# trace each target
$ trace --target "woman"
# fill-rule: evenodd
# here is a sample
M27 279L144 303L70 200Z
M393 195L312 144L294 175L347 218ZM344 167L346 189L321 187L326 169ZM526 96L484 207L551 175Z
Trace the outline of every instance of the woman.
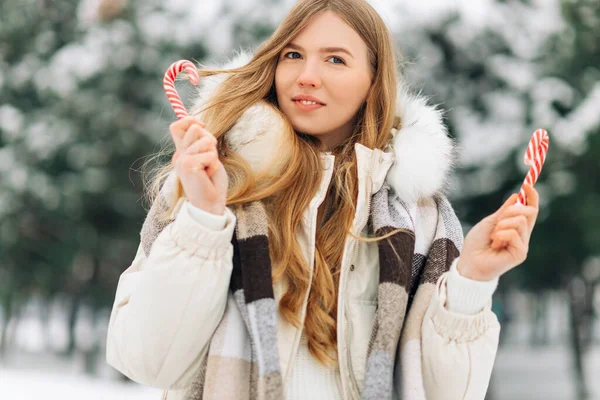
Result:
M192 114L169 127L177 151L154 183L157 194L141 232L141 244L133 263L120 277L108 331L107 362L137 382L163 389L166 399L484 399L498 344L499 324L491 309L491 297L500 275L524 261L537 213L537 192L527 187L528 206L515 206L516 193L499 210L476 225L464 240L460 224L445 194L457 151L442 122L442 112L411 93L397 77L392 39L380 16L363 0L305 0L298 2L272 36L251 56L241 54L223 69L200 70L202 86Z

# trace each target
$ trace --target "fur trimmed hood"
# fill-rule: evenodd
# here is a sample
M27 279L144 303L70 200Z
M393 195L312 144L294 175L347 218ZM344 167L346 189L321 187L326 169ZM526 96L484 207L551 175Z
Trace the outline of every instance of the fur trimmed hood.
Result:
M443 122L443 111L433 105L429 104L424 96L414 93L402 82L398 82L396 114L402 121L401 129L392 128L394 161L386 177L386 181L395 191L402 200L409 203L438 194L445 194L449 191L448 178L457 163L458 144L448 136L447 129ZM253 168L259 168L260 164L275 157L283 144L282 130L285 122L263 101L259 101L246 110L226 135L225 139L230 147L248 161ZM200 110L205 102L226 78L224 73L202 78L193 96L193 110ZM242 66L251 61L252 53L241 51L231 57L229 61L217 67L227 69Z

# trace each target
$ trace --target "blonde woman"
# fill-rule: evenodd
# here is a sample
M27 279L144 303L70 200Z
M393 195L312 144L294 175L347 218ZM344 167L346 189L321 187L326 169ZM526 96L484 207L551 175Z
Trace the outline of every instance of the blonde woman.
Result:
M272 36L251 55L242 53L220 69L200 69L201 87L191 116L169 126L176 149L171 163L154 180L155 197L141 232L138 254L120 279L108 331L107 362L135 381L164 390L163 399L203 399L484 399L498 346L499 324L489 307L499 276L523 262L537 213L537 192L528 186L529 206L514 206L516 195L471 230L464 241L460 223L446 197L450 172L455 164L456 147L442 122L442 112L411 92L397 75L398 67L390 34L379 16L365 0L304 0L296 4Z

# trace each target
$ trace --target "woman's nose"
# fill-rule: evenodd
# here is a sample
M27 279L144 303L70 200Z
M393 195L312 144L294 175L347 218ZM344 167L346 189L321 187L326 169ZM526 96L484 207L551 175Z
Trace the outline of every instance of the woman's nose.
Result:
M322 82L319 74L316 68L312 66L307 63L301 71L297 79L297 82L299 86L303 87L307 86L311 86L315 88L319 88Z

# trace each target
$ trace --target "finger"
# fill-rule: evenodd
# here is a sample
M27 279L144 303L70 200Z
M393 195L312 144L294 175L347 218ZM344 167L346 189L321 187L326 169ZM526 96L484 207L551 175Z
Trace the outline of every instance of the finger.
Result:
M205 137L216 145L218 140L209 132L205 129L197 125L192 125L186 134L183 141L183 145L186 149L190 146L196 141Z
M539 195L535 188L527 183L524 186L524 188L526 196L526 205L529 206L536 208L536 209L539 208Z
M194 159L194 156L190 155L182 154L176 162L176 167L177 172L180 176L195 175L195 179L200 180L200 184L203 186L207 184L210 178L203 173L199 172L204 166L200 160ZM199 170L194 171L197 167Z
M207 169L213 171L217 170L219 166L214 164L218 163L218 157L216 152L204 152L206 153L194 154L186 154L181 157L178 161L181 165L182 169L187 173L197 173L202 170L206 171Z
M172 123L169 127L169 129L177 150L183 150L182 146L182 142L185 135L190 126L195 124L205 126L205 124L201 121L195 117L191 116L187 116L183 118Z
M204 128L201 129L202 136L204 139L204 137L208 139L212 142L215 147L218 145L218 139L210 132Z
M214 141L210 137L206 136L197 140L190 146L186 149L185 153L188 154L202 153L208 151L217 151L216 146Z
M515 205L506 209L502 216L501 220L522 215L526 217L528 222L528 227L530 231L532 231L537 219L538 214L538 210L531 206Z
M186 132L182 142L184 150L187 150L194 142L200 138L201 138L201 129L199 125L192 125Z
M182 152L176 151L175 151L172 157L172 163L176 163L177 159L180 157L181 153Z
M518 232L514 229L506 229L508 230L503 230L496 233L496 238L492 246L493 249L508 248L513 248L517 252L516 256L520 258L527 253L526 246Z
M193 143L186 151L186 153L191 155L196 154L203 154L207 152L212 152L218 157L217 147L215 143L216 139L211 135L202 138ZM208 165L205 169L206 172L209 177L212 177L214 173L220 169L222 165L219 161Z
M218 171L219 171L222 166L222 165L218 159L218 156L216 160L217 161L211 162L213 163L208 164L205 170L207 175L210 177L211 177Z
M205 124L197 118L193 116L187 116L174 122L170 124L169 129L172 135L182 140L186 132L192 125L196 124L205 127Z
M217 157L217 159L214 163L212 160L204 161L201 158L200 161L201 165L198 165L193 168L192 167L192 172L196 173L201 170L205 170L203 171L210 177L212 177L222 166ZM207 153L198 153L194 155L205 154L209 154Z
M524 242L528 241L529 234L529 230L528 221L526 217L522 215L509 218L505 218L498 223L495 228L491 236L492 240L496 237L495 233L503 230L516 229L519 233Z
M207 152L194 155L195 159L202 165L194 172L196 172L201 169L204 169L205 173L211 178L222 166L219 160L218 155L215 150L215 152Z
M527 258L528 250L528 245L522 241L521 237L516 230L506 230L502 232L502 245L497 250L504 249L510 254L514 261L521 263Z
M504 230L502 231L497 232L491 237L493 238L492 243L491 245L492 249L497 250L502 248L506 248L509 244L508 242L510 239L506 232L509 230Z
M217 145L218 141L216 137L204 127L201 127L201 137L205 137L210 138L211 141L216 145Z

